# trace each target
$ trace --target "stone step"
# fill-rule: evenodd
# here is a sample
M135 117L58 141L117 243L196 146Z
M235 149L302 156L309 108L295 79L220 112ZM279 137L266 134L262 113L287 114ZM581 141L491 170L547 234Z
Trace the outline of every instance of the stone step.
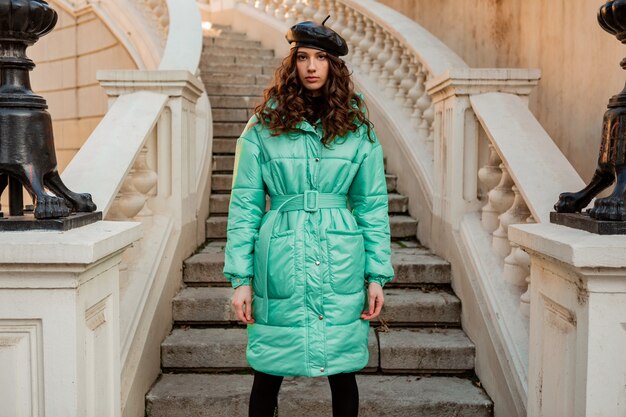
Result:
M232 108L241 109L252 109L262 102L262 96L259 95L255 96L251 95L245 96L229 96L213 95L209 95L210 102L213 109L221 108L234 109Z
M162 367L166 369L174 369L178 371L187 369L225 372L223 371L251 370L246 358L247 330L239 328L207 328L203 329L190 328L186 329L174 329L161 346ZM369 361L363 371L377 371L379 364L378 342L374 328L370 328L368 341Z
M408 197L400 194L394 193L388 193L388 201L389 213L407 213L408 207Z
M204 54L201 59L200 66L201 69L208 65L219 64L230 64L259 65L267 67L277 68L282 63L282 58L278 58L269 56L256 56L225 54L212 53L210 54Z
M219 36L206 36L203 40L203 44L204 48L207 48L209 53L214 47L229 48L252 48L261 49L262 45L260 41L256 41L248 39L244 36L245 37Z
M212 170L213 172L218 171L231 171L232 173L234 161L234 155L213 155L212 159L213 161Z
M464 372L474 368L474 346L461 329L391 329L379 332L377 338L375 329L371 327L368 341L369 359L364 371L377 371L380 362L381 372L444 373ZM227 371L250 369L246 359L247 330L242 328L179 328L174 330L161 345L161 361L163 369L181 371L187 369L222 372Z
M212 191L231 191L232 181L232 174L214 174L212 180ZM230 139L213 139L213 153L233 153L234 155L236 142ZM392 174L386 174L386 184L388 193L396 192L397 176ZM231 148L233 152L230 152Z
M475 346L461 329L440 329L436 328L406 329L391 328L387 331L378 332L381 372L398 373L405 372L409 373L422 372L428 372L432 373L443 372L449 373L471 371L474 367Z
M242 65L244 64L216 64L209 62L203 62L200 66L201 74L222 73L260 75L271 75L275 72L275 67L252 64Z
M489 417L493 415L493 403L484 391L469 380L457 377L428 377L409 375L375 375L357 374L356 378L359 389L360 404L359 417L453 417ZM163 374L146 397L146 417L244 417L248 415L249 398L253 380L253 375L217 374ZM280 417L313 417L330 416L332 412L331 394L327 378L299 377L285 377L278 395L278 409Z
M417 234L417 220L407 215L391 215L389 219L390 221L390 227L391 235L392 239L400 239L409 237L414 238Z
M225 154L234 156L236 149L236 140L233 140L233 138L213 138L213 146L212 150L213 154ZM228 190L231 190L231 184L228 184ZM227 174L230 175L232 178L232 174ZM222 175L227 175L225 174L219 174Z
M232 30L232 27L223 25L212 24L211 29L205 32L205 37L217 37L233 39L247 39L247 34L240 32L236 32Z
M395 275L394 280L387 284L384 288L391 288L399 286L406 287L425 285L445 285L451 283L451 268L448 262L430 252L426 248L419 246L417 242L403 241L395 241L391 243L392 253L391 259ZM212 241L200 251L184 261L183 278L185 282L191 285L228 285L228 281L223 276L225 240Z
M210 96L213 95L247 96L261 96L266 87L264 85L248 84L218 84L206 83L211 80L203 79L206 93Z
M389 327L426 325L455 326L459 325L461 308L459 298L443 290L433 289L426 291L410 288L390 288L384 287L384 293L385 301L380 315L371 321L372 325L379 324L384 321ZM237 318L232 310L231 299L234 290L230 287L187 287L180 291L173 300L173 320L181 324L233 324L237 323Z
M202 59L209 59L215 56L228 56L239 57L243 56L257 58L274 58L275 56L274 51L270 49L265 49L261 47L256 47L236 46L230 47L217 44L209 45L205 44L202 53Z
M232 109L216 108L212 110L213 123L230 122L228 123L236 122L240 123L243 122L247 122L252 114L252 109Z
M229 74L217 73L203 72L203 82L210 84L252 84L260 86L267 86L272 78L271 76L267 75L241 74Z
M222 239L226 238L227 222L227 216L209 216L206 222L206 239Z
M228 213L228 209L230 201L230 194L210 194L210 205L209 209L211 214L223 214ZM389 213L404 213L407 211L408 197L393 193L388 194L388 201Z
M411 238L416 238L418 221L407 215L392 215L389 217L390 223L390 230L392 240ZM206 233L208 239L226 239L227 216L215 216L210 216L207 220L207 226ZM214 155L214 166L213 171L216 171L215 166L215 158L227 158L230 156ZM222 166L227 166L227 162L221 161Z
M243 131L247 123L247 120L243 121L235 122L213 122L213 133L214 137L227 138L238 138Z

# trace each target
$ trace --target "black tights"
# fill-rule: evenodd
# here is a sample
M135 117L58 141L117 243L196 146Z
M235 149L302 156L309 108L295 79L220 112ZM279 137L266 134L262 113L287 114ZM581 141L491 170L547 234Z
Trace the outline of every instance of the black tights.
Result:
M278 394L284 376L276 376L254 370L254 379L249 404L249 417L274 417ZM332 396L332 412L333 417L357 417L359 406L359 394L354 372L350 373L341 373L327 376L330 385Z

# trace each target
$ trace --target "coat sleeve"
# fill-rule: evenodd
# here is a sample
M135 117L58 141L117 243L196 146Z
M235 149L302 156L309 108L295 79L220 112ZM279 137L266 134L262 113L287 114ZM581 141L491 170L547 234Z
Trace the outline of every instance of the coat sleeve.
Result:
M383 286L394 278L394 272L391 260L391 252L390 229L388 210L388 197L384 167L382 147L372 130L372 135L376 140L367 156L363 160L348 191L348 200L354 216L359 227L363 229L366 256L365 267L365 278L368 282L375 282Z
M254 122L251 118L241 136L237 139L234 163L231 195L229 204L227 226L227 240L225 251L223 274L230 281L233 289L243 285L250 285L250 280L253 276L253 264L254 238L258 233L262 217L266 207L265 191L261 173L261 151L260 144L256 129L252 128Z

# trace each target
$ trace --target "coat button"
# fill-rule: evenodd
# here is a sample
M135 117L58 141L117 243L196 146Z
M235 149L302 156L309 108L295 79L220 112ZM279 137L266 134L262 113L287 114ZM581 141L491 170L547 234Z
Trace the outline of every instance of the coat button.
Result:
M324 367L320 368L320 372L324 372L324 368L322 368Z
M321 320L323 319L323 315L319 315L318 317L320 321Z
M315 158L315 161L318 162L319 162L320 159L319 158Z
M320 265L320 261L318 260L316 260L315 263L316 265Z

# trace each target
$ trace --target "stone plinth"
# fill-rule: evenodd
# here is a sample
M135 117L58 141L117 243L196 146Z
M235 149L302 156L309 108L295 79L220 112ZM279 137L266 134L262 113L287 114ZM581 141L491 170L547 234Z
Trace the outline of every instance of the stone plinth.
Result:
M623 356L626 345L626 236L602 236L583 231L550 224L510 225L509 238L531 254L531 287L528 416L598 417L626 415L626 361Z
M121 222L99 222L65 232L43 231L0 233L0 349L0 392L1 416L53 416L80 417L93 415L115 417L120 415L119 274L119 265L123 251L142 236L139 223Z

